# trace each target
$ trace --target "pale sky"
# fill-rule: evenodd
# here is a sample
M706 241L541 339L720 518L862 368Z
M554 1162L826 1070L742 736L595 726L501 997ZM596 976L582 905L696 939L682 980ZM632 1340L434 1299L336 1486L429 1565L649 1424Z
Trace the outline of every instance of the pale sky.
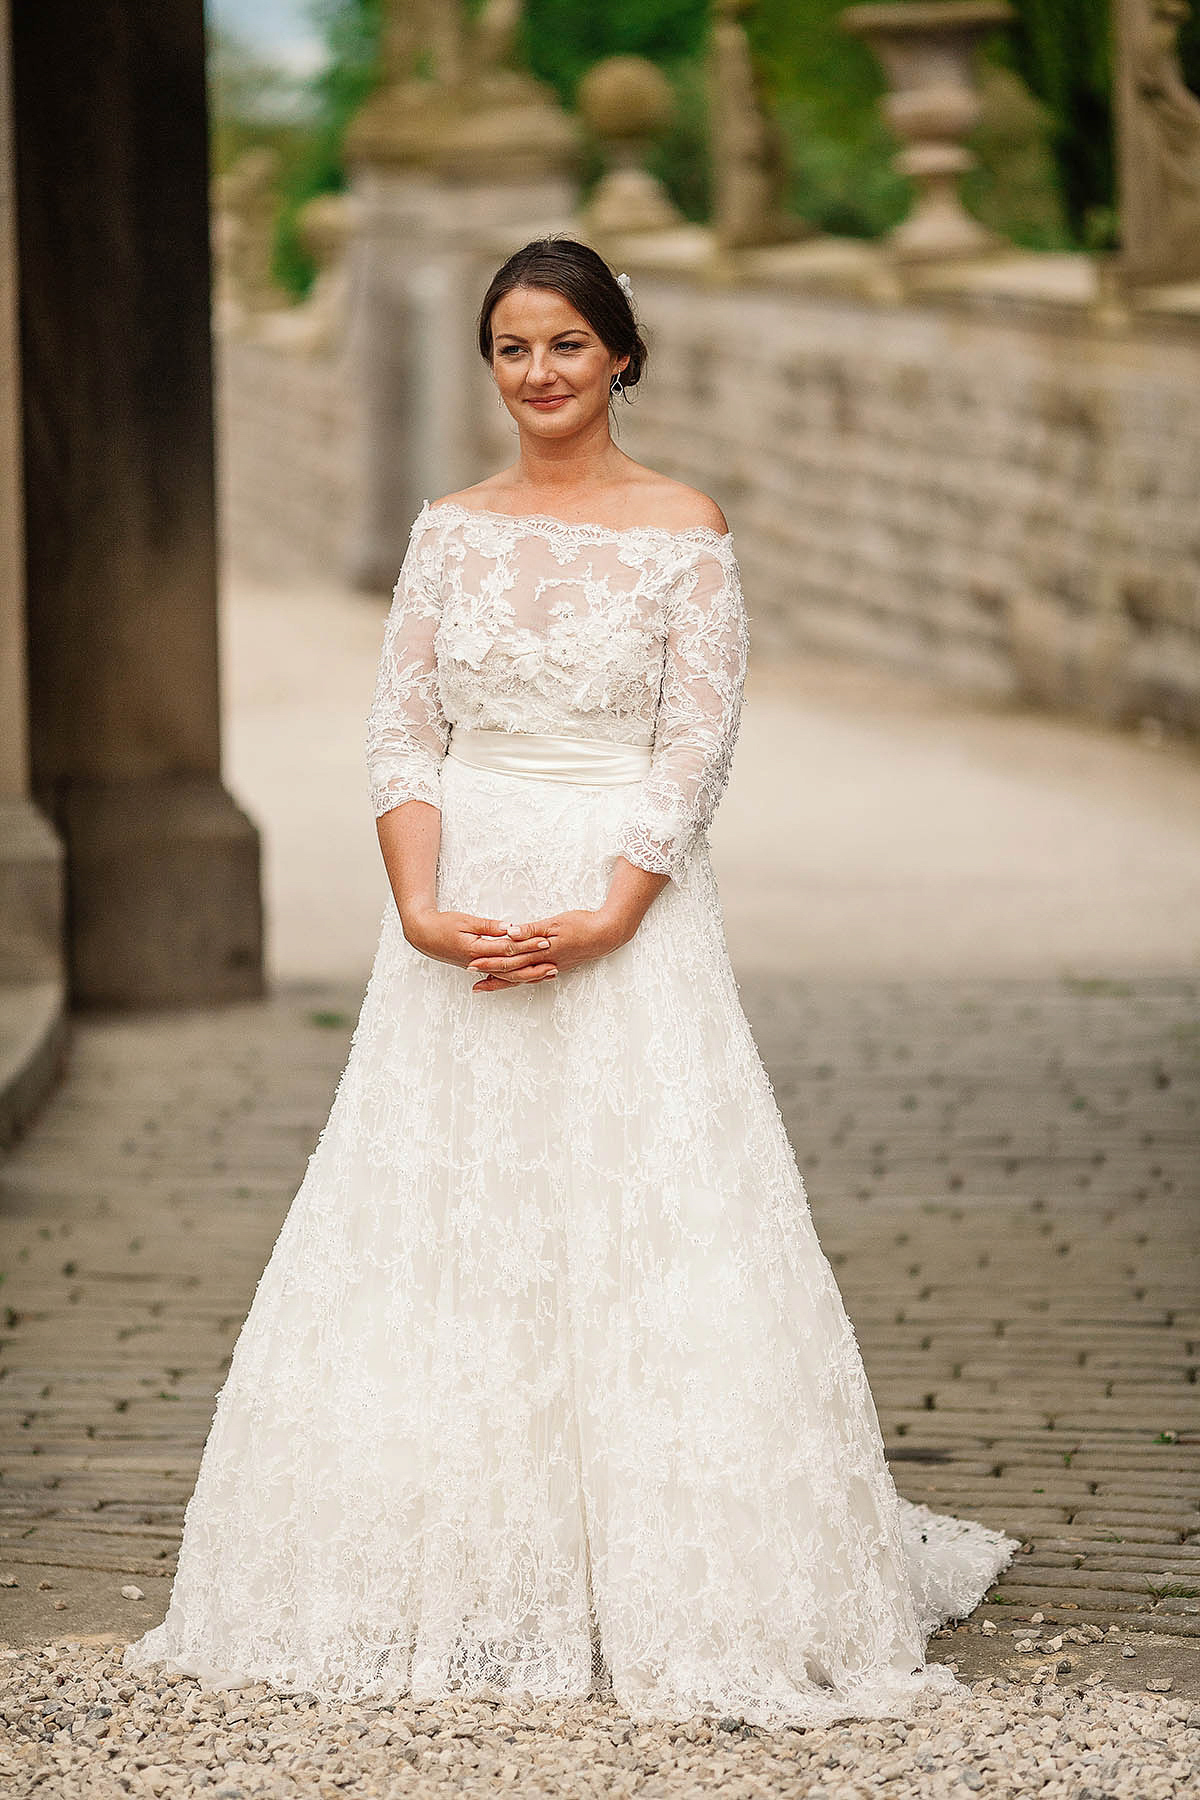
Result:
M306 0L205 0L206 15L210 21L228 30L264 58L292 75L307 76L319 68L324 60L324 47L312 24Z

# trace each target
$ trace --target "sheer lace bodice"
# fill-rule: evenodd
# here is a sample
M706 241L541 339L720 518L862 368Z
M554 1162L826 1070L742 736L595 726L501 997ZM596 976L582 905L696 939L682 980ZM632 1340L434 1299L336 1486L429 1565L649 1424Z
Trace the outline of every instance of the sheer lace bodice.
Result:
M617 529L425 503L415 522L393 598L366 739L371 796L376 816L413 797L439 805L441 762L452 726L557 734L653 746L653 760L622 830L619 852L643 869L676 875L697 830L708 826L726 786L739 720L749 638L732 538L705 527L676 531L654 527Z

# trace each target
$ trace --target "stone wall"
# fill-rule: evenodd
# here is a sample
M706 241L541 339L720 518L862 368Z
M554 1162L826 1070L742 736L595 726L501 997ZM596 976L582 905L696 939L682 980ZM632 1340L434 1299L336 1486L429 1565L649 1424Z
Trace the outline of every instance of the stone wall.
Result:
M654 330L650 374L621 438L631 454L716 495L735 529L758 648L768 653L814 646L910 667L971 687L1119 717L1144 715L1200 727L1200 329L1147 318L1117 330L1079 308L880 303L741 287L721 293L644 272L638 279L639 306Z
M347 569L362 481L358 402L344 355L308 354L227 331L218 334L217 379L219 526L225 557L249 573L284 579L342 579Z

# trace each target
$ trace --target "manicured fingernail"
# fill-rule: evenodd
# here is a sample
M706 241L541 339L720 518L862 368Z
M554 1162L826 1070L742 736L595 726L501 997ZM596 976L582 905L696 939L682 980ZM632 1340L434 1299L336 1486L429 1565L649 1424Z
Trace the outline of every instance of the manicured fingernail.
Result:
M538 947L545 948L550 948L550 940L543 938L538 941Z

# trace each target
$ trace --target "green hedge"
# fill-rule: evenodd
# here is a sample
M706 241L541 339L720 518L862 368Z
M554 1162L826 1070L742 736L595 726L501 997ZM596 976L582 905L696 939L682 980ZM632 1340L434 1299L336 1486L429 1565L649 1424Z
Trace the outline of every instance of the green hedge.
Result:
M975 140L981 166L968 180L965 197L982 218L1016 241L1037 248L1104 245L1115 240L1109 0L1012 0L1016 21L987 45L989 122ZM846 0L758 0L745 22L772 106L787 140L790 175L787 205L831 233L874 237L896 224L910 204L909 186L893 169L894 146L879 110L884 81L871 51L837 25ZM614 54L644 54L665 70L677 96L676 120L654 151L653 165L687 218L703 222L709 215L711 181L705 60L709 12L706 0L525 0L520 58L570 108L581 77L595 61ZM309 197L344 185L342 145L347 124L377 80L381 0L314 0L314 11L331 50L330 65L312 84L313 120L304 131L239 131L236 121L218 122L218 143L270 138L284 156L274 272L288 292L303 294L314 274L297 236L297 215ZM1185 21L1180 40L1185 75L1200 89L1200 16ZM603 167L599 146L588 145L585 189Z

